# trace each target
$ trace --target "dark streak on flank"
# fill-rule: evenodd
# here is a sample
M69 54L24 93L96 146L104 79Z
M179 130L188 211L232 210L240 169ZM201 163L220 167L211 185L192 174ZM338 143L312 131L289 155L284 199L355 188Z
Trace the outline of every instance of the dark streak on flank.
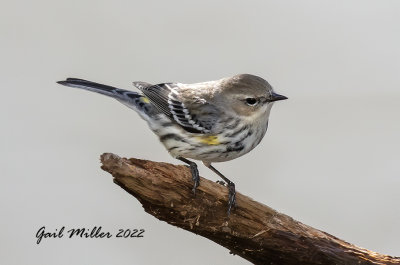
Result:
M202 152L200 155L202 156L210 154L219 153L221 153L221 150L219 149L215 150L214 150L206 152Z
M187 151L193 151L197 150L200 146L199 146L197 147L196 147L185 149Z
M170 152L173 150L178 148L178 146L174 146L170 148L168 148L169 153Z
M224 153L235 152L239 152L243 150L244 148L243 144L241 142L237 142L233 145L231 145L226 148L226 151L222 152Z
M160 125L163 127L167 127L176 125L176 123L170 122L165 122Z
M184 139L176 134L166 134L161 136L160 137L160 141L163 142L167 140L168 140L172 139L177 141L186 142Z

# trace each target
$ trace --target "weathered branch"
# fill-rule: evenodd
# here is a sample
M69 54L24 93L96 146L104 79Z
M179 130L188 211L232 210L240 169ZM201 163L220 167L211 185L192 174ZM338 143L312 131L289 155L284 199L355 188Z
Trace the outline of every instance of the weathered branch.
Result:
M101 156L102 169L114 175L114 182L138 199L146 212L168 223L205 237L225 247L234 253L255 264L391 264L400 264L400 258L388 256L374 252L352 245L329 234L301 223L262 204L244 195L237 193L237 206L227 218L227 200L228 196L226 187L203 178L195 196L192 192L191 172L187 167L136 159L121 158L113 154L106 153Z

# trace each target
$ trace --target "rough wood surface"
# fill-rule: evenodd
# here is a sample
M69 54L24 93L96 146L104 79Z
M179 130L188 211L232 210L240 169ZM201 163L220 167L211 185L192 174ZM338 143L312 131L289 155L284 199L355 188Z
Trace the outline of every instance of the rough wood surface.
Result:
M400 258L388 256L367 250L353 245L324 232L301 223L284 214L279 213L266 205L259 203L244 195L237 193L237 206L227 218L227 188L209 180L202 178L195 197L191 191L192 185L190 170L185 166L134 159L121 158L114 154L106 153L101 156L102 169L112 174L114 178L114 182L138 199L146 212L170 224L205 237L225 247L235 254L255 264L353 264L400 264Z

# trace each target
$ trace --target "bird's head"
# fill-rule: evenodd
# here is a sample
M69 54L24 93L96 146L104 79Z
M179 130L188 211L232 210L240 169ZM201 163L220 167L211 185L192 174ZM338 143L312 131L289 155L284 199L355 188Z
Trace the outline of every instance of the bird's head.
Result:
M265 80L257 76L248 74L240 74L232 77L222 79L220 85L220 93L216 96L221 103L230 107L236 114L248 119L268 119L269 113L272 106L275 101L284 100L288 97L275 93L270 84Z

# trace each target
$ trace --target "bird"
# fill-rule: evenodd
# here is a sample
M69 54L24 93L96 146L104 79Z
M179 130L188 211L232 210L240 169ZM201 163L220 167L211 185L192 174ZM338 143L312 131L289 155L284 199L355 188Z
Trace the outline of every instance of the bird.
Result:
M193 193L195 194L200 182L199 172L196 163L191 160L200 161L219 176L225 182L228 189L228 217L236 203L236 195L235 184L214 167L211 163L230 161L246 154L252 150L260 143L267 131L270 112L274 102L287 99L287 97L276 93L270 84L261 77L250 74L239 74L212 81L188 84L171 82L155 84L139 81L133 82L133 86L137 88L138 92L131 91L76 78L68 78L57 83L65 86L83 89L111 97L137 112L147 122L149 127L158 137L171 156L187 164L191 172L193 183Z

